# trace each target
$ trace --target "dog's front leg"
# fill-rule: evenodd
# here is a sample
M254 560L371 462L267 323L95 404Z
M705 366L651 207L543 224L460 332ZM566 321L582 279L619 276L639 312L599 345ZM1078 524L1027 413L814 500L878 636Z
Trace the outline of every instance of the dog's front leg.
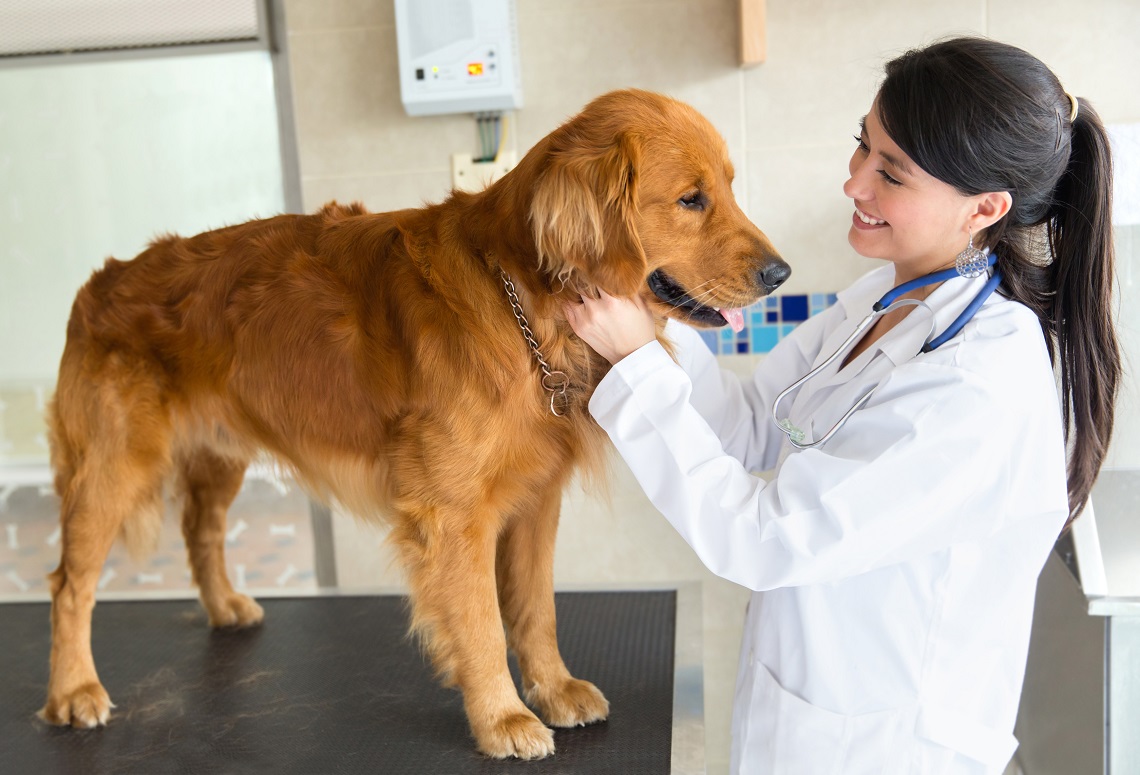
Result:
M508 669L505 641L495 585L495 552L499 520L497 515L463 515L436 509L405 517L396 539L408 567L413 607L413 629L420 634L437 670L448 685L457 685L462 691L466 713L480 752L495 758L539 759L554 753L553 733L521 702Z
M204 448L182 456L179 467L185 500L182 517L182 528L187 547L193 581L199 588L200 597L212 628L257 626L263 621L264 613L260 605L250 597L235 591L227 576L224 555L227 510L242 486L246 462L225 459Z
M496 569L500 604L510 646L518 656L526 698L547 723L555 727L576 727L603 720L608 716L609 704L601 692L590 682L573 678L564 664L557 645L553 582L553 564L562 488L553 486L544 493L537 511L518 515L505 527L499 539Z

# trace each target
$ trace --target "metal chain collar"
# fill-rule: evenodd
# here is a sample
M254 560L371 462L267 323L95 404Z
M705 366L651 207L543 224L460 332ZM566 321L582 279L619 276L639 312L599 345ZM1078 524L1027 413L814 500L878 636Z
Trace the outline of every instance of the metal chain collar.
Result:
M557 417L563 416L556 407L556 399L560 399L559 403L564 405L566 398L566 391L569 380L564 372L552 369L543 356L528 322L513 283L508 275L504 270L500 269L501 278L514 314L527 341L543 373L541 381L542 387L551 394L550 407L552 414Z

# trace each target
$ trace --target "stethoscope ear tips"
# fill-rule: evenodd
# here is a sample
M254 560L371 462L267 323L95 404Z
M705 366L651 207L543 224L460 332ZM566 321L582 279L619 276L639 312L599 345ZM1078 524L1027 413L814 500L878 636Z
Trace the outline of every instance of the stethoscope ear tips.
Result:
M805 432L795 426L787 419L777 420L778 427L789 437L793 445L799 446L804 443L806 436Z

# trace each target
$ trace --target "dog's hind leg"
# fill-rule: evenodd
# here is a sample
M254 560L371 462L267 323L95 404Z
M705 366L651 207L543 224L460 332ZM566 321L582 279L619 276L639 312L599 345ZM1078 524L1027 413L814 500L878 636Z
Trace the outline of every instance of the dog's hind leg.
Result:
M493 758L540 759L554 752L553 734L520 699L507 666L506 643L497 598L494 571L498 516L434 508L403 516L398 523L394 540L403 553L412 593L413 629L418 632L434 664L448 686L457 684L462 692L466 714L479 751Z
M49 418L53 461L57 466L57 485L61 499L61 562L49 578L52 597L50 674L46 702L39 716L50 723L90 728L107 723L112 705L97 675L91 649L91 622L97 584L109 549L120 530L137 552L158 535L162 513L162 488L169 466L169 421L151 384L143 374L122 369L97 387L90 380L70 378L65 367Z
M526 699L549 725L556 727L575 727L603 720L608 716L609 702L592 683L572 677L564 664L557 645L553 581L554 552L562 489L553 486L543 493L536 511L516 515L499 536L496 567L499 600L509 644L518 657Z
M198 587L201 600L212 627L245 627L260 624L263 619L263 610L253 599L234 590L226 573L224 554L227 509L241 488L247 461L222 457L206 448L198 448L178 460L180 483L184 498L182 529L187 547L193 580Z

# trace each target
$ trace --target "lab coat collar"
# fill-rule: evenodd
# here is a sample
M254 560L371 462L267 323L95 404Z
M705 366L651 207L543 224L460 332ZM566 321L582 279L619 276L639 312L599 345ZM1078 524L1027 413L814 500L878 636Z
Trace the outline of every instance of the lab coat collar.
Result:
M934 323L933 336L937 336L947 329L983 289L990 276L988 272L974 278L954 277L945 281L933 290L924 303L934 312ZM930 330L930 313L920 307L907 316L904 321L889 332L877 342L882 352L897 366L914 358L920 351ZM996 302L998 298L995 293L985 300L984 305Z
M837 293L836 305L843 309L843 322L824 341L815 361L812 365L814 369L835 351L851 334L860 321L872 311L873 304L881 298L892 286L894 277L893 264L886 265L867 273L850 286ZM823 375L828 376L838 370L838 361Z
M930 312L920 306L859 356L845 369L840 368L841 358L821 381L823 385L844 381L856 375L881 352L897 366L914 358L920 351L930 330ZM856 327L872 310L875 303L894 286L894 266L888 264L869 273L851 286L837 294L837 303L843 307L845 321L824 344L819 361L827 357L849 337ZM934 313L934 336L947 329L983 288L988 278L987 273L977 278L956 277L941 283L924 302ZM996 300L996 295L986 300L986 305Z

